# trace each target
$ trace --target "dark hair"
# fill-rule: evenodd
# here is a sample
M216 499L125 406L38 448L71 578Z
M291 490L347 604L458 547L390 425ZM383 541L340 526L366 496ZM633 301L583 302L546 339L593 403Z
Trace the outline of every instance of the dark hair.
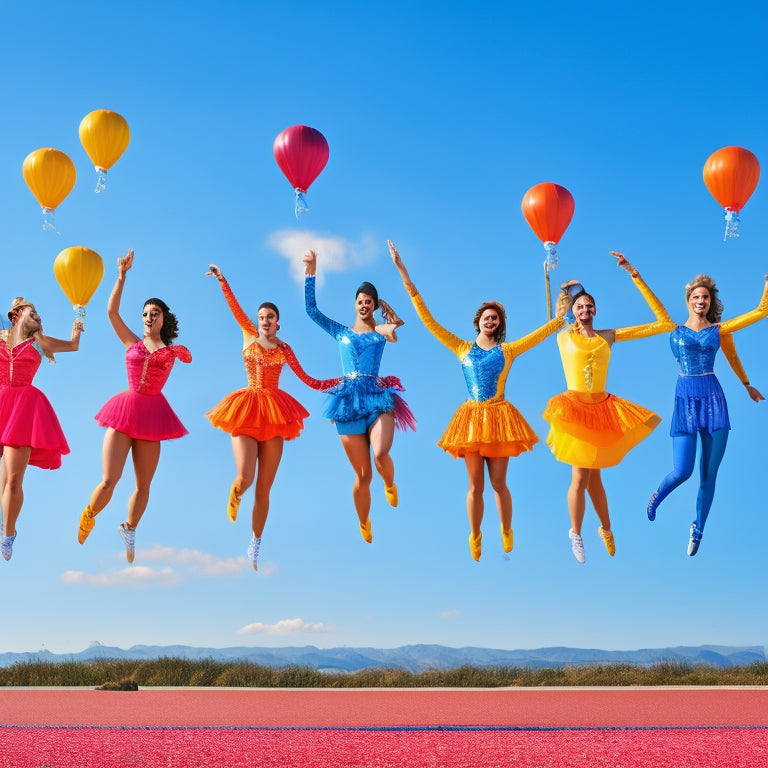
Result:
M149 298L144 303L143 307L150 305L156 306L162 310L163 314L163 324L160 333L161 339L165 345L171 345L173 341L178 335L178 322L176 317L170 310L167 304L159 298Z
M718 296L718 290L714 280L706 274L698 274L691 282L686 285L685 296L687 305L691 294L696 288L701 287L707 289L710 295L710 306L707 315L707 320L712 324L720 323L724 307Z
M374 301L374 309L379 309L379 301L377 289L375 287L372 283L365 281L358 287L355 296L355 300L360 293L363 293L371 297Z
M277 307L274 303L270 302L264 302L258 307L258 311L265 309L270 309L274 311L277 316L279 322L279 311Z
M505 341L506 331L506 313L503 305L498 302L492 301L486 301L477 310L473 319L473 325L477 333L480 333L480 329L479 322L482 315L487 309L494 309L498 313L500 321L493 338L499 343Z

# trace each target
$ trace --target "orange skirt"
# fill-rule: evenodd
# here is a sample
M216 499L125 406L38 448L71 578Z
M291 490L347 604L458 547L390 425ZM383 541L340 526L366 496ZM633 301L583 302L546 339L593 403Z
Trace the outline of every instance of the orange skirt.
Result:
M539 439L528 423L516 408L506 400L478 401L467 400L458 408L437 445L455 458L460 458L469 453L477 453L486 458L515 457L526 451L530 451Z
M583 393L569 390L550 398L542 417L551 425L546 442L557 460L581 468L603 468L617 465L629 451L649 435L661 421L661 417L646 408L608 393Z

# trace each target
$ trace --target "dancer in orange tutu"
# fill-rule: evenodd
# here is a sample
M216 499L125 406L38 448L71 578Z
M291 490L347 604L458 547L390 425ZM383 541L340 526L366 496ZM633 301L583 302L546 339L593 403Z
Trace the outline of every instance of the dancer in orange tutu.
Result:
M282 455L284 440L296 439L303 428L303 420L310 415L299 402L277 387L284 363L288 365L301 380L313 389L324 390L339 383L340 379L318 380L311 377L301 368L290 346L277 338L276 334L279 329L279 311L272 302L263 302L258 309L258 325L254 324L240 306L220 269L211 264L208 274L218 279L227 303L243 334L243 357L248 377L248 386L232 392L205 415L213 425L231 435L237 474L230 491L227 516L235 522L242 496L256 480L255 497L252 513L252 535L247 554L256 570L262 535L269 511L270 493Z
M122 475L128 454L132 454L136 485L128 503L128 518L118 529L125 546L127 561L132 564L135 554L135 530L147 507L151 483L159 461L161 441L183 436L188 432L171 408L162 391L176 360L186 363L192 362L188 348L172 343L178 335L178 320L161 299L149 298L143 308L144 334L140 338L128 328L119 313L126 272L132 268L134 255L132 248L125 256L118 259L118 276L108 301L108 316L117 336L126 348L126 364L130 389L112 397L95 416L100 425L106 427L102 455L103 480L93 491L88 505L81 515L77 539L82 545L95 526L95 517L110 501L117 483Z
M0 472L2 512L0 516L0 550L5 560L11 560L16 533L16 525L23 503L23 481L28 464L45 469L55 469L61 467L61 455L69 453L69 447L53 408L44 394L31 384L44 354L52 363L56 352L77 351L83 326L82 319L76 319L73 325L70 341L47 336L43 333L41 320L33 304L21 297L16 297L8 314L12 327L0 331Z
M593 323L596 311L594 298L583 289L573 296L572 312L577 320L559 334L557 339L568 389L550 399L542 416L551 424L547 442L557 460L572 465L572 478L568 493L568 503L571 525L569 536L574 557L581 563L586 562L581 531L588 492L600 522L599 533L609 554L615 555L615 545L606 496L601 477L601 468L618 465L627 452L643 440L662 421L658 415L640 406L605 392L612 343L643 338L670 331L675 325L662 305L641 278L637 270L619 252L611 252L617 259L617 265L628 271L656 318L654 323L616 329L594 330ZM566 294L571 284L566 283L562 290Z
M473 341L465 341L446 330L435 321L412 281L401 257L392 242L388 241L391 256L418 315L429 331L461 360L470 398L459 407L437 445L455 458L463 458L467 468L469 487L466 503L470 527L469 546L472 557L477 561L481 558L484 480L486 467L493 490L500 519L503 549L506 554L512 550L514 541L512 526L512 499L506 480L509 458L531 450L538 438L523 416L504 396L506 380L514 359L564 326L563 316L571 303L566 296L561 294L555 318L531 333L513 342L505 342L506 315L501 304L495 301L484 302L476 312L473 323L477 336Z

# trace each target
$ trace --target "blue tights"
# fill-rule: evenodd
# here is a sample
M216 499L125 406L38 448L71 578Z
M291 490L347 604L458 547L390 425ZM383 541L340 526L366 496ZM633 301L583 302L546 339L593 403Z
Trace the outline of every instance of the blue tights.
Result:
M698 435L689 435L673 436L673 469L660 483L654 503L655 508L676 488L690 477L694 468L696 455L697 439L701 438L702 452L700 466L700 483L696 506L696 528L702 533L713 501L718 469L724 455L728 437L729 429L721 429L711 433L702 430Z

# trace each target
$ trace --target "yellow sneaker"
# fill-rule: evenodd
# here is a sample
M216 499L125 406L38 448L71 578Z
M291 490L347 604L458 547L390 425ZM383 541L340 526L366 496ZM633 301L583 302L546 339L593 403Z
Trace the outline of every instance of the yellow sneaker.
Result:
M360 532L363 539L368 543L372 543L372 530L370 516L365 523L360 523Z
M479 562L481 557L482 534L480 531L476 536L470 532L469 541L469 545L471 554L474 560Z
M96 522L89 505L88 505L82 513L80 519L78 533L78 543L83 544L94 527Z
M512 551L514 544L514 534L512 528L505 530L503 524L501 524L501 530L503 546L504 553L508 553Z
M393 507L398 507L398 494L397 487L394 483L390 486L385 486L385 489L384 489L387 502Z
M241 501L241 497L238 493L239 489L237 485L237 480L232 485L230 491L227 510L229 519L233 523L235 523L237 517L239 506Z
M616 549L615 544L614 537L611 530L607 530L600 526L598 530L599 534L603 540L607 551L609 555L613 557L615 554Z

